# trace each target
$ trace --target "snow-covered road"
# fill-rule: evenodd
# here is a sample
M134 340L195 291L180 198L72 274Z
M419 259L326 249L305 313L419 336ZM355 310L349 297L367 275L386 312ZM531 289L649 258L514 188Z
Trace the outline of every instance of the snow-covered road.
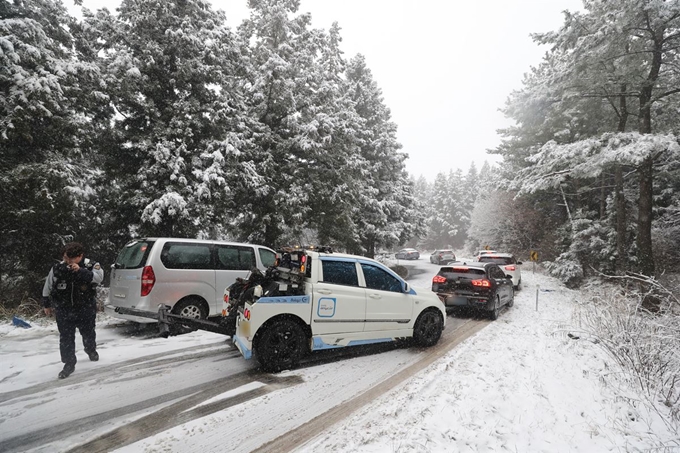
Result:
M167 339L157 338L152 330L136 330L133 325L102 318L97 326L101 361L92 364L80 349L76 371L69 379L59 380L58 334L52 323L26 330L0 325L0 451L238 452L275 451L278 444L306 452L331 451L583 451L630 450L655 447L671 436L654 414L632 407L600 379L608 360L592 343L569 340L566 336L578 293L565 289L554 280L532 272L530 266L524 270L524 290L517 294L516 304L493 323L470 316L450 317L441 345L477 323L486 327L449 352L444 351L421 371L398 382L389 382L426 358L434 349L400 348L358 349L313 356L301 368L273 375L260 373L253 362L244 361L226 338L209 332L197 332ZM410 281L414 287L428 286L438 267L423 260L406 263L412 270ZM319 436L292 443L271 443L298 434L306 426ZM535 308L536 284L541 284L539 310Z

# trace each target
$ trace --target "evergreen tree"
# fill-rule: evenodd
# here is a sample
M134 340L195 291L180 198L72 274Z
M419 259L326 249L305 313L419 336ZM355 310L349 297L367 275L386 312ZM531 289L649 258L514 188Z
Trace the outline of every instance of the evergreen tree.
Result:
M362 176L364 180L358 187L357 196L358 205L354 215L360 238L361 252L373 257L377 247L382 246L389 248L397 244L403 244L410 238L423 234L423 219L414 197L413 183L404 169L404 162L408 155L400 151L401 145L396 138L396 125L391 120L391 113L384 103L382 92L374 80L363 56L357 55L349 61L347 72L348 89L355 106L356 111L363 121L359 136L360 156L366 164Z
M507 130L508 138L498 151L513 158L514 165L530 165L529 169L517 175L516 180L522 188L532 190L543 184L556 189L565 206L573 203L584 212L591 212L593 182L599 182L599 216L604 219L606 206L616 207L615 225L619 260L624 257L626 236L624 186L622 164L635 168L638 176L637 237L637 269L646 274L654 274L651 237L654 166L675 153L674 136L644 137L652 132L653 119L658 116L660 126L669 125L672 114L666 112L656 115L654 106L666 104L680 92L677 88L677 45L680 40L680 5L676 2L655 2L647 0L618 0L614 2L594 1L585 3L585 13L567 14L564 25L559 31L536 36L537 42L554 45L545 62L525 83L526 90L513 98L506 111L520 122L519 128ZM628 133L632 100L637 100L638 134ZM607 205L607 172L613 173L616 203ZM576 199L568 200L568 192L576 192ZM617 130L620 135L610 135Z
M327 243L339 235L340 229L353 233L354 229L346 214L347 193L342 184L351 185L350 171L346 175L350 180L340 181L340 175L358 164L352 158L352 138L355 122L342 96L338 78L343 65L337 46L339 37L337 28L329 34L311 28L311 18L308 14L296 15L300 2L291 0L283 1L263 0L250 2L251 16L238 29L244 42L250 42L250 67L247 103L248 114L254 122L250 145L240 157L257 177L242 180L235 186L245 214L236 219L242 238L274 246L283 240L299 240L290 236L310 225L319 229L320 240ZM332 216L338 216L337 230L330 220Z
M107 75L107 87L117 113L113 133L105 142L107 149L105 166L113 191L111 199L116 199L117 225L111 225L134 235L186 236L211 235L222 221L232 197L226 179L239 170L235 160L243 141L244 125L239 87L235 79L240 67L240 48L225 24L224 13L212 11L209 1L196 0L168 3L164 1L123 0L116 17L103 10L87 16L85 28L92 37L101 60L102 71Z
M100 213L95 202L98 189L94 182L99 174L96 141L97 131L108 115L106 95L100 91L101 80L97 67L77 50L74 37L75 21L59 1L41 0L26 0L18 2L0 2L0 197L3 215L0 221L0 233L2 246L0 262L0 291L4 295L38 296L40 286L64 243L73 240L86 241L86 233L100 230Z

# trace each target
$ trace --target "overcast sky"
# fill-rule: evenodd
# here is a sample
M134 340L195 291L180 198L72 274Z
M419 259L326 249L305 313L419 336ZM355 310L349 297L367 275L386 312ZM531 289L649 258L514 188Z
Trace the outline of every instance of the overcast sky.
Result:
M359 52L364 55L376 81L383 92L385 104L391 109L393 121L398 125L398 138L409 158L405 167L415 177L423 176L432 182L438 172L460 168L466 173L473 161L479 170L486 159L491 163L500 161L497 156L487 154L486 150L496 147L501 140L495 131L510 124L499 111L511 91L520 88L523 76L531 67L539 64L547 48L537 46L528 34L558 29L563 20L562 10L581 10L581 0L494 0L476 1L440 0L301 0L300 12L311 12L313 27L328 29L335 20L340 24L343 41L341 46L347 60ZM213 0L214 7L226 11L228 24L234 29L248 14L247 0ZM105 5L113 12L120 0L84 0L84 7L95 9Z

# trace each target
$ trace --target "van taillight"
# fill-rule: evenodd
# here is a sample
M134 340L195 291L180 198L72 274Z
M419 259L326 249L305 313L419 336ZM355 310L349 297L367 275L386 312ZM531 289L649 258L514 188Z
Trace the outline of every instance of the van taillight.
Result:
M444 283L446 282L446 278L443 276L437 275L433 278L432 282L435 283Z
M141 284L141 296L147 296L151 291L155 283L155 275L152 266L145 266L142 271Z

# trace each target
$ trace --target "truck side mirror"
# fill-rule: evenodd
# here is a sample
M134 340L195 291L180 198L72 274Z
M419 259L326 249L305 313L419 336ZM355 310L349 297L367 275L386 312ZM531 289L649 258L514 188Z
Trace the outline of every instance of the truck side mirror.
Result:
M409 284L408 282L404 282L403 289L404 293L409 293L411 289Z

